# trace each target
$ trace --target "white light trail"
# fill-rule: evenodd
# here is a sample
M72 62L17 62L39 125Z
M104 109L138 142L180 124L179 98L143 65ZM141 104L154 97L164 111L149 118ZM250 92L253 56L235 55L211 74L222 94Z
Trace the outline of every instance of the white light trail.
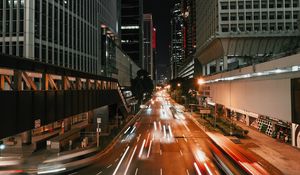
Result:
M131 134L135 131L136 127L134 126L130 133Z
M198 166L196 163L197 162L194 162L194 166L198 175L202 175Z
M207 170L209 174L210 175L212 175L212 173L207 164L205 162L204 165Z
M173 136L172 131L170 125L168 125L170 135L171 139Z
M41 171L37 172L37 174L44 174L55 173L59 172L64 171L67 169L65 168L58 168L60 169L55 169L51 170Z
M140 150L138 158L139 156L139 159L142 155L143 150L146 140L144 139Z
M154 128L155 132L157 129L157 125L155 121L154 122Z
M128 164L125 171L124 175L126 175L131 164L132 160L137 148L137 145L136 145L133 152L131 156Z
M147 158L149 158L152 144L153 140L151 140L150 143L148 151Z
M113 171L113 175L117 175L116 174L120 166L128 151L130 147L128 146L125 151L117 166L114 172Z
M162 128L161 123L159 120L159 126L160 132Z
M185 141L186 143L187 141L187 140L184 134L183 137Z
M131 127L129 126L124 133L125 134L129 131Z

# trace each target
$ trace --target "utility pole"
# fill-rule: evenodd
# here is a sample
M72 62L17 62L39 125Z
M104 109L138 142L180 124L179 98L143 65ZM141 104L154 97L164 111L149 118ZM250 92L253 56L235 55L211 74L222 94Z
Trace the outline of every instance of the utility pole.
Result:
M99 149L99 141L101 129L100 126L101 122L101 118L99 116L97 119L97 123L96 136L97 146Z

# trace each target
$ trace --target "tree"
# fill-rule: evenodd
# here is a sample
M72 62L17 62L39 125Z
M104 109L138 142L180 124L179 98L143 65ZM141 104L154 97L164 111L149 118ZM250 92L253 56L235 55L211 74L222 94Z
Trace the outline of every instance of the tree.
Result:
M149 76L149 73L145 70L142 69L137 72L137 77L131 81L131 89L134 96L138 99L140 105L142 103L144 95L145 93L147 99L151 98L152 93L154 89L154 86L152 80Z

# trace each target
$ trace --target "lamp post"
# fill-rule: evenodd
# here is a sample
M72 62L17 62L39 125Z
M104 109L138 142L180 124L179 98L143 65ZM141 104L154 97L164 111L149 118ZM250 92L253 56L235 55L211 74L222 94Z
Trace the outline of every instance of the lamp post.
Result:
M3 141L0 141L0 156L2 156L2 150L6 149L5 148L5 144L4 146Z
M199 86L199 91L198 89L199 94L198 99L199 107L201 104L201 95L200 90L201 92L201 86L206 83L205 82L202 78L199 78L197 82ZM203 90L203 92L203 97L205 94Z
M96 141L98 149L100 145L99 143L99 139L101 130L100 126L101 122L101 118L99 116L97 119L97 125L96 134L96 138L97 140Z

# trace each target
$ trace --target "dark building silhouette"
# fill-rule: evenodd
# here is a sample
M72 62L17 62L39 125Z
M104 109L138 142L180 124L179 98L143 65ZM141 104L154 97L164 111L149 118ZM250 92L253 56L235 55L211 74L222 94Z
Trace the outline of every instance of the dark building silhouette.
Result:
M143 41L143 0L121 0L121 44L122 48L131 58L138 66L142 67L143 63L144 51L143 46L144 48Z

